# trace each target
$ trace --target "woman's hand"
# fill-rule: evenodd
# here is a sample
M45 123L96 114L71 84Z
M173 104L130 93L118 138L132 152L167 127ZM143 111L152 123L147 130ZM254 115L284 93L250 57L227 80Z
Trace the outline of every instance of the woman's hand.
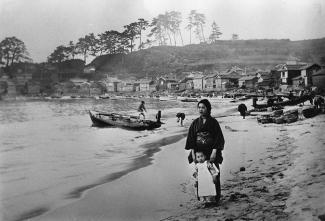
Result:
M216 156L217 150L215 149L213 149L210 157L210 162L212 163L216 160Z

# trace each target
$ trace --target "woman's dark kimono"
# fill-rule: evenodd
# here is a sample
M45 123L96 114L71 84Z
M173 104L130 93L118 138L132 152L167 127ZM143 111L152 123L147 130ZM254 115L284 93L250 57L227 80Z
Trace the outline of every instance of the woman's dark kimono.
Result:
M194 120L190 126L187 138L185 149L188 150L194 149L194 152L201 151L205 154L206 157L209 161L213 149L216 149L217 151L215 160L213 162L220 171L219 164L221 164L223 159L222 156L222 151L224 147L225 142L222 131L218 122L214 117L208 116L204 124L203 123L203 119L200 117ZM217 195L216 197L218 201L221 195L220 176L220 172L217 179L216 188ZM189 157L189 163L193 163L192 155L190 152Z

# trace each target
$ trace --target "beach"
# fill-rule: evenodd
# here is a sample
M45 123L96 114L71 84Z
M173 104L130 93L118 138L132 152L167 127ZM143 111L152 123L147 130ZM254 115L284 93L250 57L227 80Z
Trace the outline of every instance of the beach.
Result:
M185 128L177 132L178 139L172 140L168 136L164 139L158 138L156 143L160 143L160 148L149 156L152 163L126 174L115 180L84 192L79 199L28 220L146 220L290 220L324 220L325 214L325 196L324 192L325 182L325 154L323 133L325 125L325 115L319 115L310 119L302 118L298 121L290 124L258 124L255 117L249 116L244 119L238 115L218 118L225 137L226 143L223 153L224 161L221 167L222 197L220 205L208 208L203 207L202 203L197 201L191 179L192 167L187 162L187 152L184 148L187 128L193 116L185 122Z

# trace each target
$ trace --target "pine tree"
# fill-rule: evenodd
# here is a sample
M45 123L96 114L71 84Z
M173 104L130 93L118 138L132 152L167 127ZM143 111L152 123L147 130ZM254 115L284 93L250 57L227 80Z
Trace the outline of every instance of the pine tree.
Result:
M210 33L209 39L211 43L215 43L217 40L217 38L218 40L221 34L222 36L222 33L220 31L218 25L214 22L216 21L214 21L211 26L212 28L211 35Z

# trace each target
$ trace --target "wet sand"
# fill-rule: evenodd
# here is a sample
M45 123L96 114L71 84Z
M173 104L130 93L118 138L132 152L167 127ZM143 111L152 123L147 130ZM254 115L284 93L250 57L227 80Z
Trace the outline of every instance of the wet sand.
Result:
M258 124L255 117L248 117L244 120L239 116L232 116L219 119L226 141L224 153L224 162L221 166L222 190L222 200L218 207L204 208L202 204L196 200L190 179L191 167L187 163L187 153L184 149L185 138L178 141L161 143L160 151L151 153L150 160L151 164L124 175L118 179L85 192L78 201L63 206L53 211L48 212L31 220L162 220L304 220L324 220L325 208L324 204L325 170L325 139L323 135L325 124L325 115L319 115L311 119L303 119L297 122L290 124L277 125L273 124L265 125ZM245 167L245 171L240 171L241 167Z

